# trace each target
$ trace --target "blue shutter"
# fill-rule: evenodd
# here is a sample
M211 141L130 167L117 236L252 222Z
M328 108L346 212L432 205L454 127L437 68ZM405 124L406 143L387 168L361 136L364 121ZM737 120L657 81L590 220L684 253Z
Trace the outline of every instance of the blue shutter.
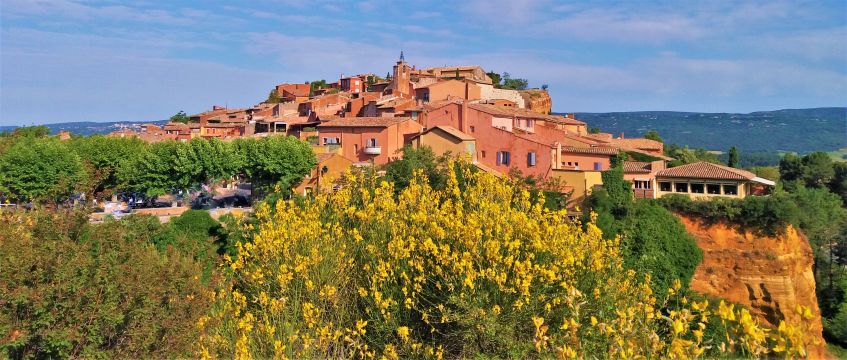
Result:
M600 162L595 162L594 165L594 170L600 171L601 169L602 171L602 166Z
M535 166L536 164L536 153L534 152L529 152L528 155L528 165L531 166Z
M504 162L505 165L509 165L510 163L510 153L508 152L503 152Z
M497 165L499 165L503 164L503 153L499 151L497 153L497 157L496 161Z

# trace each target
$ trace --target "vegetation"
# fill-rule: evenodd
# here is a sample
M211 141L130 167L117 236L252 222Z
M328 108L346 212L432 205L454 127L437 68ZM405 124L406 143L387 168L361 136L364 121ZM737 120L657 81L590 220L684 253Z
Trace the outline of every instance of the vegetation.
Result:
M281 103L283 101L282 100L279 94L276 89L277 88L273 88L269 93L267 98L265 102L271 104Z
M23 201L44 201L59 202L71 195L76 190L81 190L80 186L85 180L87 176L80 158L65 145L54 138L43 138L21 137L13 144L4 150L0 156L0 193L4 194L6 198Z
M685 144L693 148L705 148L711 150L724 150L736 145L742 153L763 153L776 155L780 152L793 152L805 154L815 151L833 151L847 147L844 134L844 120L847 116L847 108L842 107L755 112L747 114L719 113L695 113L662 111L595 113L576 113L579 119L612 133L641 134L650 129L654 129L661 133L666 143ZM742 164L740 166L769 165L773 164Z
M734 146L729 149L727 162L727 166L732 167L738 167L739 165L739 156L737 148Z
M208 310L213 299L208 294L219 282L216 277L209 275L203 280L202 267L195 260L191 249L200 243L211 244L212 238L198 239L198 244L156 247L153 243L171 230L183 231L160 223L157 218L133 216L123 221L111 221L98 225L90 225L84 212L53 211L0 212L0 307L0 332L4 337L0 347L0 358L156 358L192 356L198 332L195 324Z
M526 79L516 78L512 78L508 72L504 72L502 75L494 72L485 73L492 79L492 83L495 88L505 89L520 90L526 90L528 87L528 82Z
M210 315L197 322L204 327L199 351L202 357L268 358L411 357L434 358L510 357L515 358L590 355L601 357L643 356L652 358L701 356L706 350L752 356L772 352L790 357L803 355L804 324L782 324L778 330L768 331L755 322L746 310L722 303L715 307L707 301L690 301L678 281L662 292L667 302L656 301L649 279L625 268L618 240L606 239L594 223L570 223L564 211L548 211L526 191L483 172L449 171L444 190L434 190L422 171L398 194L392 184L370 175L351 174L342 190L296 201L277 202L275 207L261 206L257 209L258 225L252 242L237 245L237 254L226 263L233 272L234 284L217 292L218 301ZM712 327L720 328L719 336L705 337Z
M644 138L647 139L656 141L660 142L664 142L662 138L660 137L658 132L655 130L651 130L646 133L645 132Z
M170 117L169 120L172 122L177 122L187 124L190 120L189 116L183 111L179 111L178 113Z

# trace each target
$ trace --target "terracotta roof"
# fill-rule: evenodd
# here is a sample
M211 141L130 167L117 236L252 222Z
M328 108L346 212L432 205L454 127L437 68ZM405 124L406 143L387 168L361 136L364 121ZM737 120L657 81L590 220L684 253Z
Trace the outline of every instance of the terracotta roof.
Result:
M244 123L233 123L230 122L226 123L209 123L205 125L205 127L212 128L236 128L246 126L246 122Z
M432 128L426 131L425 134L437 129L441 130L461 140L475 140L475 138L451 126L444 126L440 125Z
M468 107L479 111L498 116L519 117L554 122L563 124L578 125L584 125L587 123L573 119L557 115L542 114L519 108L505 107L489 104L472 103L468 105Z
M164 130L185 130L189 129L189 125L182 123L175 122L171 122L164 125Z
M404 121L411 120L411 117L327 117L328 120L318 125L318 127L388 127Z
M586 154L605 155L616 155L620 152L617 148L609 147L584 147L563 146L561 151L572 153Z
M651 163L647 162L624 161L623 166L624 173L651 173Z
M664 177L687 178L736 180L752 180L757 176L750 172L721 165L705 162L697 162L666 169L658 172L657 176Z
M612 144L620 147L633 148L645 150L654 150L661 151L663 148L663 143L653 140L641 138L632 138L630 139L615 139L607 140Z

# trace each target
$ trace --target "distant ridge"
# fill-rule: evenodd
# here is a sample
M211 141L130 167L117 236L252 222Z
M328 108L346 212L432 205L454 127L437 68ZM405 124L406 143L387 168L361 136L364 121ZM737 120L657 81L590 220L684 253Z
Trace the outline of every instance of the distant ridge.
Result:
M168 120L160 120L158 121L139 122L129 121L107 122L70 122L46 124L36 124L46 126L51 129L51 133L54 134L62 130L65 130L75 134L82 135L107 134L123 128L139 129L141 124L146 124L150 123L160 125L168 122ZM5 131L11 131L20 126L0 126L0 132Z
M803 109L786 109L771 111L760 111L743 114L739 113L709 113L666 111L613 112L607 113L576 113L577 118L603 131L615 134L624 133L626 137L642 137L648 130L657 130L665 142L709 149L726 151L730 146L737 146L740 150L750 152L761 152L788 151L803 153L815 151L833 151L847 147L847 106Z

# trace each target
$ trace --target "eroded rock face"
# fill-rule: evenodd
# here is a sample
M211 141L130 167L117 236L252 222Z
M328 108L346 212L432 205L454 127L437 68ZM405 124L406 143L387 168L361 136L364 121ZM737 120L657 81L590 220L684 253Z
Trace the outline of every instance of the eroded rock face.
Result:
M820 344L824 344L822 336L822 324L815 291L815 282L813 270L814 259L812 250L805 236L789 226L785 234L774 237L757 235L750 232L742 232L722 224L706 225L692 218L680 216L688 232L693 235L704 254L703 260L696 270L691 282L691 288L700 293L710 295L743 305L756 316L775 328L783 318L790 323L799 323L801 319L794 309L797 304L810 308L814 316L812 322L812 335L820 339ZM810 358L826 357L824 345L807 346Z
M552 106L552 100L547 91L534 89L532 90L525 90L520 92L526 103L526 108L531 111L546 114L550 113Z

